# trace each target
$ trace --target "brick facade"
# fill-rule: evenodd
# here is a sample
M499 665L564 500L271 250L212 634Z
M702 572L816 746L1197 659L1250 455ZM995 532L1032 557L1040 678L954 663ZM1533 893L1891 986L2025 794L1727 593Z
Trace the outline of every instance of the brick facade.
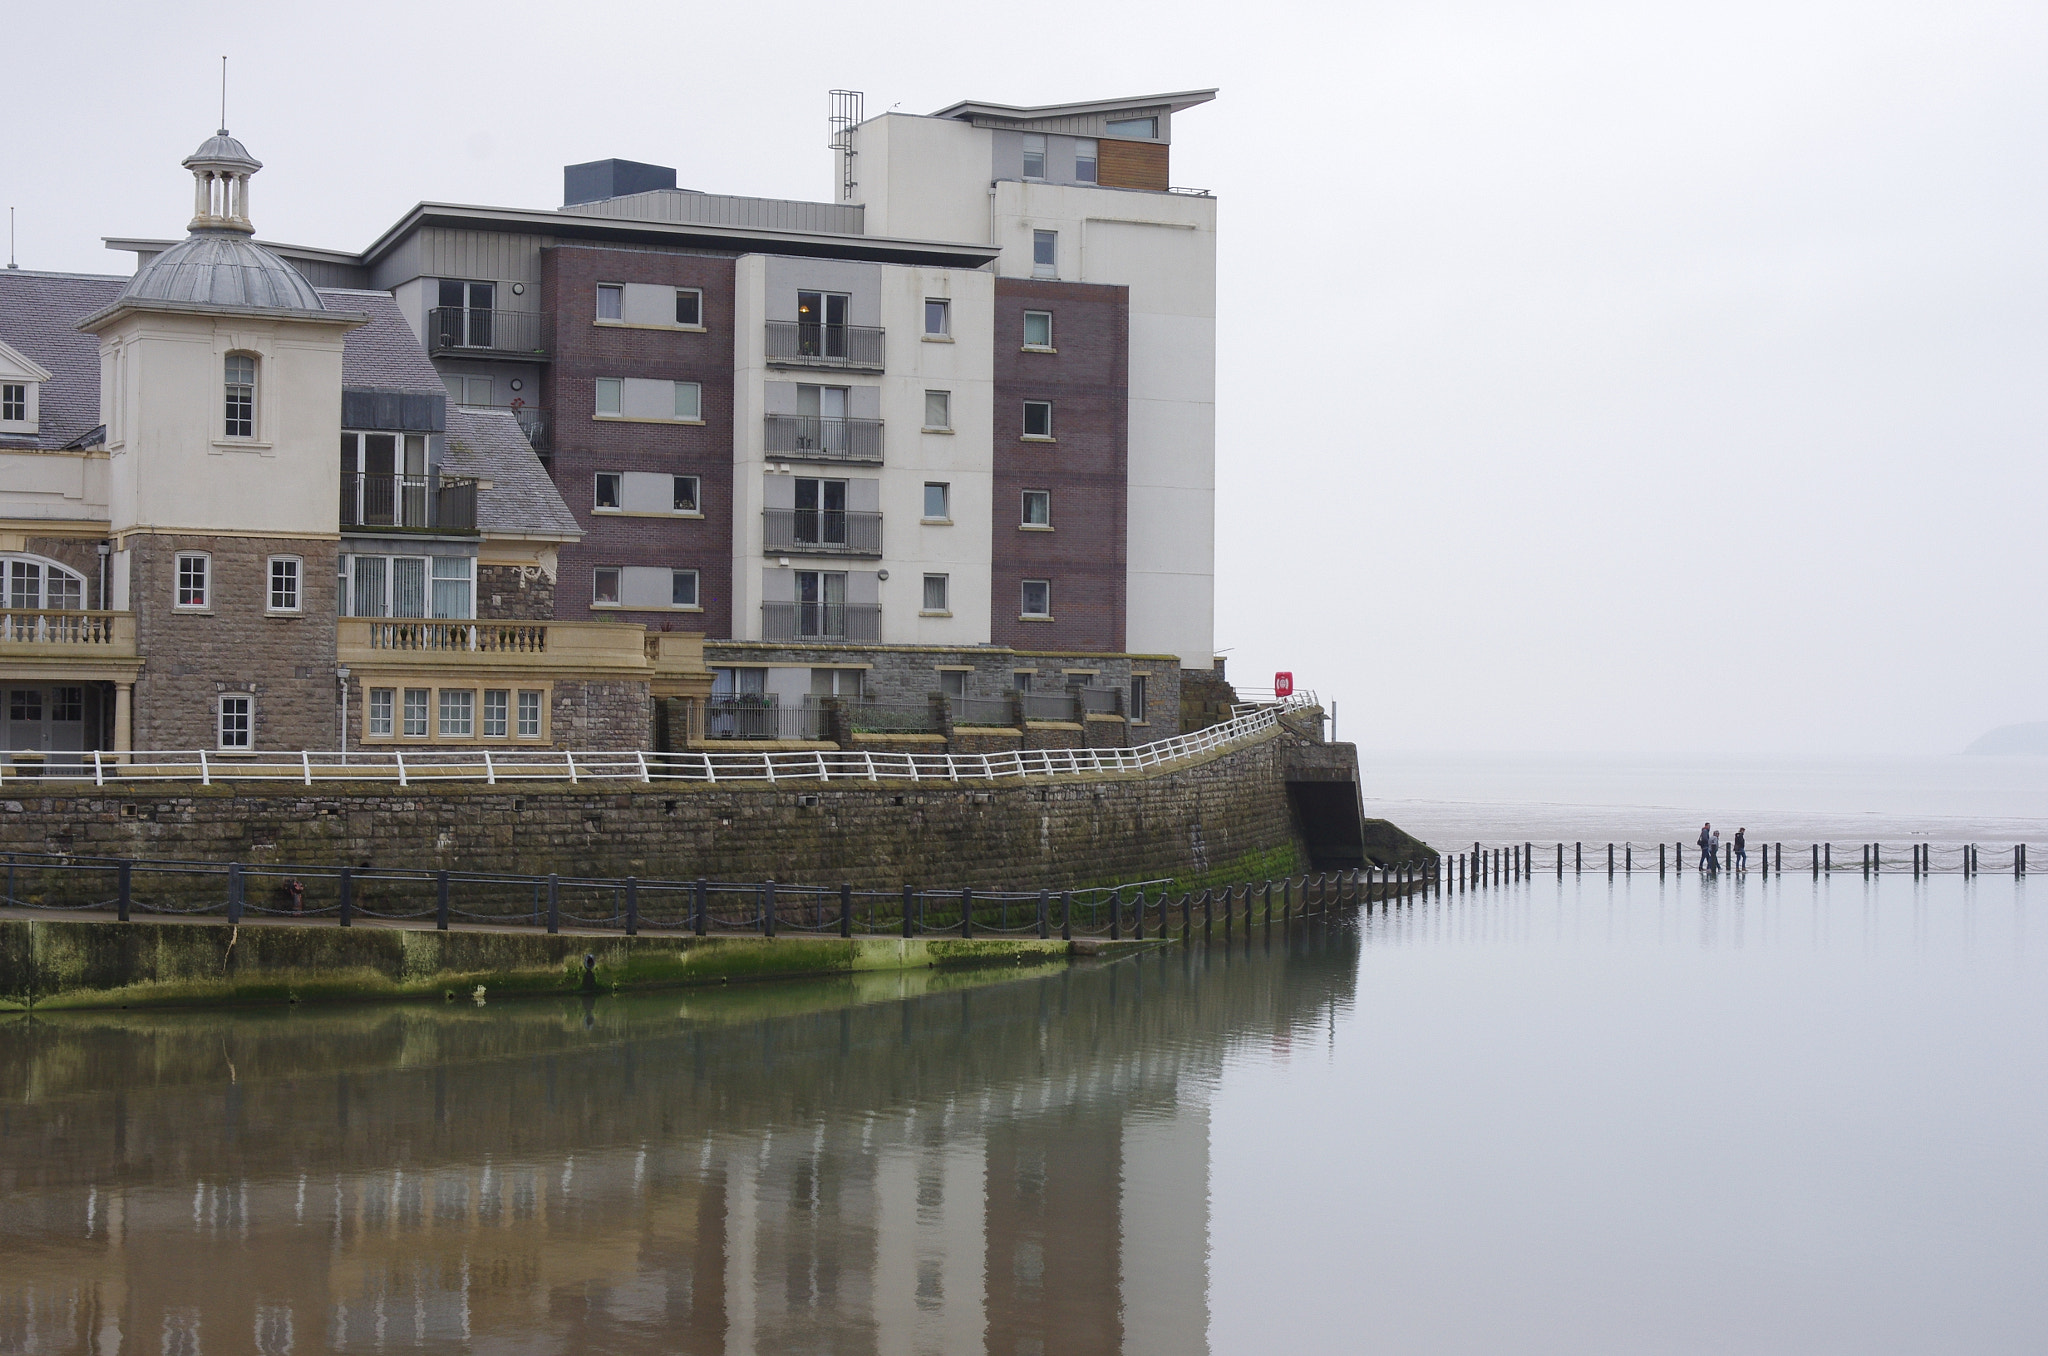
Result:
M1127 553L1128 287L999 277L995 285L995 403L991 640L1020 649L1112 653L1125 646ZM1020 585L1026 579L1050 579L1052 622L1020 620ZM1046 399L1053 403L1053 443L1026 441L1021 437L1023 402ZM1052 312L1053 352L1022 351L1026 310ZM1051 532L1022 528L1022 493L1029 488L1051 492Z
M554 448L551 470L556 486L586 534L579 544L563 545L554 615L570 621L605 616L721 636L731 635L734 262L730 257L565 245L543 251L542 302L553 318L554 358L542 379L545 404L552 410ZM701 613L593 609L592 569L599 565L697 569ZM601 421L594 418L594 383L599 376L697 382L701 388L701 425ZM642 283L702 290L703 332L596 325L596 288L599 283ZM594 513L594 477L600 470L699 476L701 518Z
M127 540L131 552L129 591L139 649L145 660L134 694L134 747L141 750L216 748L218 700L226 692L254 696L254 748L268 750L331 749L338 735L336 603L337 542L256 537L136 535ZM211 556L211 608L203 613L176 609L176 555L186 550ZM301 610L295 614L267 614L268 560L277 554L301 559Z

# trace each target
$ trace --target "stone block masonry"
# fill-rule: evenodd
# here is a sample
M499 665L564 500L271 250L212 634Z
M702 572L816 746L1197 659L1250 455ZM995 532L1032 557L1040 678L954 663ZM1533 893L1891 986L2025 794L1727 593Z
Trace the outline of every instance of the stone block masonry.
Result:
M1285 750L1303 737L1277 728L1248 743L1160 772L984 782L809 782L771 787L677 782L579 787L550 783L520 789L463 784L429 788L124 788L0 802L0 851L324 865L332 864L653 879L773 880L826 885L1055 888L1190 876L1301 845L1285 787Z

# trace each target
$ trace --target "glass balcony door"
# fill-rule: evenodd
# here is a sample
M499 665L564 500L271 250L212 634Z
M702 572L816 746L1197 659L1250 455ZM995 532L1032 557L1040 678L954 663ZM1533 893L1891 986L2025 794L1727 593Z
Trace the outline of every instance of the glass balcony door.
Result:
M843 547L848 544L846 502L848 481L799 477L795 482L794 539L800 545L834 545Z
M818 291L799 291L798 296L798 351L800 356L845 359L847 355L847 322L849 295Z
M846 573L835 571L797 571L797 634L805 638L846 636Z
M797 435L800 451L812 451L842 458L848 454L847 388L805 385L797 387L799 417Z
M440 346L453 347L491 348L494 336L493 331L495 283L442 279L438 285L438 311L441 333L436 336Z

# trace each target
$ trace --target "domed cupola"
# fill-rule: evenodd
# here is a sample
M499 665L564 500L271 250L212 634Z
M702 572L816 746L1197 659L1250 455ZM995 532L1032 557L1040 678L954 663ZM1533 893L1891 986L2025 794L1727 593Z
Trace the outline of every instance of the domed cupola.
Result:
M195 212L189 230L227 230L254 234L248 211L248 180L263 166L223 127L182 162L195 176Z

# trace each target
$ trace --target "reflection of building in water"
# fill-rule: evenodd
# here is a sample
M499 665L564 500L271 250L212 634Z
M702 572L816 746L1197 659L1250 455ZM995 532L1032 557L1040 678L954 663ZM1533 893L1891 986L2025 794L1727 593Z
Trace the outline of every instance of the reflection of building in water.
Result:
M1186 1353L1206 1350L1209 1154L1205 1092L1228 1046L1312 1028L1349 995L1351 954L1319 950L1286 958L1171 951L1117 967L849 1007L821 1005L821 990L608 1002L589 1013L548 1004L261 1017L74 1016L27 1026L0 1069L0 1353L415 1351L956 1353Z

